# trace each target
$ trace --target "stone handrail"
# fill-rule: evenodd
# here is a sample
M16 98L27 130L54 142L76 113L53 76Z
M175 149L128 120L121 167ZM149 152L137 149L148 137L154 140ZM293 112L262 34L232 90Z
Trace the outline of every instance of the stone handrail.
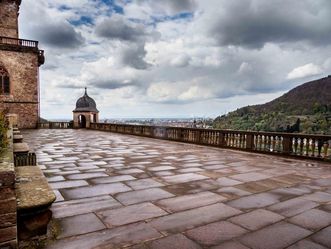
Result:
M90 129L121 133L175 141L226 148L236 149L264 153L313 159L318 159L327 161L331 161L331 150L330 146L331 140L331 135L315 135L288 133L261 132L245 131L206 129L187 128L175 127L150 126L121 124L99 123L92 123Z
M48 122L44 123L39 123L38 126L39 129L72 129L73 127L73 123L71 122Z

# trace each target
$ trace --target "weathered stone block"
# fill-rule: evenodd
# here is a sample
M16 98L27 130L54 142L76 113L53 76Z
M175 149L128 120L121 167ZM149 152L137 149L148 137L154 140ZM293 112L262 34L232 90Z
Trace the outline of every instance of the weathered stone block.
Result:
M1 228L0 231L0 243L12 240L15 240L16 238L16 226L12 226L14 227ZM0 248L2 248L1 246Z
M12 213L1 214L0 217L0 228L4 228L6 227L15 226L16 224L16 212L14 212Z

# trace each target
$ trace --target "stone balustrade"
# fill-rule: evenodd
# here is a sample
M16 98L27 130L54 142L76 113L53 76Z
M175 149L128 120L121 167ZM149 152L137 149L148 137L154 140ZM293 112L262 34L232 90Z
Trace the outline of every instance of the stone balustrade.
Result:
M39 129L72 129L73 127L73 123L71 122L47 122L43 123L39 123L38 126Z
M25 47L34 48L38 49L38 41L28 40L23 39L19 39L8 37L6 37L0 36L0 44L3 45L11 45Z
M245 131L202 129L174 127L149 126L139 125L100 123L92 123L90 128L96 130L107 131L126 134L135 135L168 140L226 148L244 150L254 152L265 153L279 155L331 161L331 150L330 146L331 140L331 135L315 135L288 133L261 132Z

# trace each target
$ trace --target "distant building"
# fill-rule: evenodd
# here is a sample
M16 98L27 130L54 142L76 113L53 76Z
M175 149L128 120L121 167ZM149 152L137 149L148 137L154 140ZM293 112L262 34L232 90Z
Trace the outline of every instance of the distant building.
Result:
M85 94L77 100L75 109L73 112L74 128L86 128L90 127L90 124L95 122L99 122L99 111L97 110L96 103L93 98L89 97L87 93L87 89L85 87Z
M44 55L43 51L38 49L38 41L32 41L19 39L18 32L18 17L21 0L0 0L0 111L4 111L10 114L16 121L19 128L36 128L39 120L39 66L44 64Z

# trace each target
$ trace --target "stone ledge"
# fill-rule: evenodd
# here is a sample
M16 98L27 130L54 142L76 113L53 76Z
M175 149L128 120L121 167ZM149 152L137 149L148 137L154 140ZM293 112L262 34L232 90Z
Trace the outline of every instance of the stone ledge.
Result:
M14 153L28 153L29 151L29 145L28 147L27 143L16 143L12 145L14 146L13 147Z
M16 171L18 182L16 185L17 207L19 213L31 210L43 208L47 208L55 201L56 197L54 193L48 184L47 180L38 166L24 166L22 167L18 167L15 169Z
M47 226L52 217L52 213L49 208L55 200L56 196L48 184L46 178L38 166L24 166L15 168L17 175L16 193L17 201L18 229L18 236L20 240L27 240L35 236L43 235L47 233Z

